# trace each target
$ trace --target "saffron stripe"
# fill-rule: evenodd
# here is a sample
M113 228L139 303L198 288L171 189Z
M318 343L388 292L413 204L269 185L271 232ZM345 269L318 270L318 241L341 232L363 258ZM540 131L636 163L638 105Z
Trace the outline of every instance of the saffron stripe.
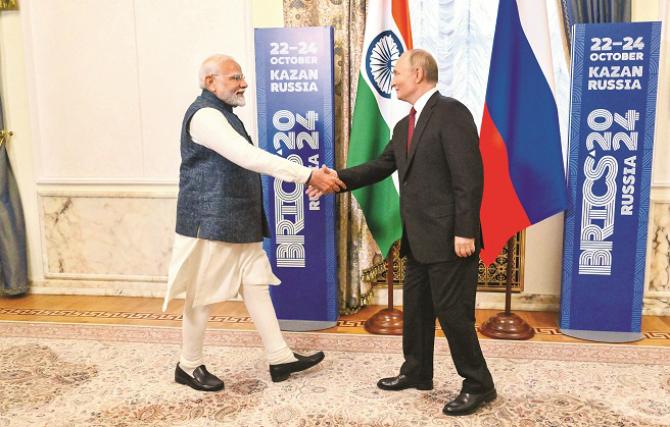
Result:
M412 49L413 47L411 26L408 0L392 0L392 15L397 27L401 34L407 48L408 49Z

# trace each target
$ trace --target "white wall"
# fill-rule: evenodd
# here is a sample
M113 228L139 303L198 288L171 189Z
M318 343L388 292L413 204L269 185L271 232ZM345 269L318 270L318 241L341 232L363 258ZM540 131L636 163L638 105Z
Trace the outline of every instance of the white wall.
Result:
M27 1L22 3L22 12L32 109L33 135L38 154L37 180L39 184L86 183L176 183L179 161L179 135L183 113L198 92L197 69L203 58L214 52L224 52L237 58L244 70L251 68L253 44L249 3L230 0L199 0L195 8L192 3L175 0L134 0L92 1L52 0L48 2ZM254 117L248 108L240 114L246 118ZM252 99L255 95L252 90L247 96Z

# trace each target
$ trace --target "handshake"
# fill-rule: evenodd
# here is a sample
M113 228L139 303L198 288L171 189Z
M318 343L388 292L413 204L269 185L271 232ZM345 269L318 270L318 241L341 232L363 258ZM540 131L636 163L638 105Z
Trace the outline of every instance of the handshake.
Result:
M311 175L307 183L308 185L306 192L311 199L315 199L320 197L325 194L342 191L342 189L346 189L346 185L340 180L336 171L324 165L319 169L312 169Z

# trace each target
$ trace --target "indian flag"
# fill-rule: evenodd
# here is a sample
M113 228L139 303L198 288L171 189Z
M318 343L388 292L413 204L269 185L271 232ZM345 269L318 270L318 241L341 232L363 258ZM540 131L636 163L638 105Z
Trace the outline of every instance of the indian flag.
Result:
M412 40L408 0L370 0L368 4L367 17L363 47L347 162L347 167L355 166L376 158L381 154L390 140L392 130L398 120L407 115L411 105L397 99L396 95L391 86L394 65L404 51L412 48ZM394 242L401 238L402 226L400 215L397 174L374 185L352 191L364 213L368 226L382 253L386 256Z

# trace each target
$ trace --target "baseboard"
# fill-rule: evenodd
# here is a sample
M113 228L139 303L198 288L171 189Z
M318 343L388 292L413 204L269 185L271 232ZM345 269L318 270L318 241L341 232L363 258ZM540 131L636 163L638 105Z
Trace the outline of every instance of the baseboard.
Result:
M513 310L529 311L559 311L560 297L553 295L531 294L512 294L512 306ZM504 293L492 292L481 292L477 293L476 309L486 309L503 310L505 305L505 297ZM382 289L376 288L373 300L374 304L383 305L387 304L388 293L386 289ZM394 289L394 305L398 306L402 306L402 289Z
M511 305L513 311L539 311L558 312L560 308L560 296L547 294L513 294ZM650 295L644 297L643 308L643 315L664 316L670 316L670 296L664 295ZM479 292L477 295L476 308L481 309L504 310L505 304L505 294L496 292ZM376 288L374 296L373 303L377 305L387 305L387 289ZM394 306L402 306L402 289L394 289Z
M29 293L34 294L71 295L88 295L111 296L146 297L150 297L161 298L165 296L166 288L166 284L162 282L126 281L114 281L74 280L64 280L44 279L46 280L34 281L30 285Z

